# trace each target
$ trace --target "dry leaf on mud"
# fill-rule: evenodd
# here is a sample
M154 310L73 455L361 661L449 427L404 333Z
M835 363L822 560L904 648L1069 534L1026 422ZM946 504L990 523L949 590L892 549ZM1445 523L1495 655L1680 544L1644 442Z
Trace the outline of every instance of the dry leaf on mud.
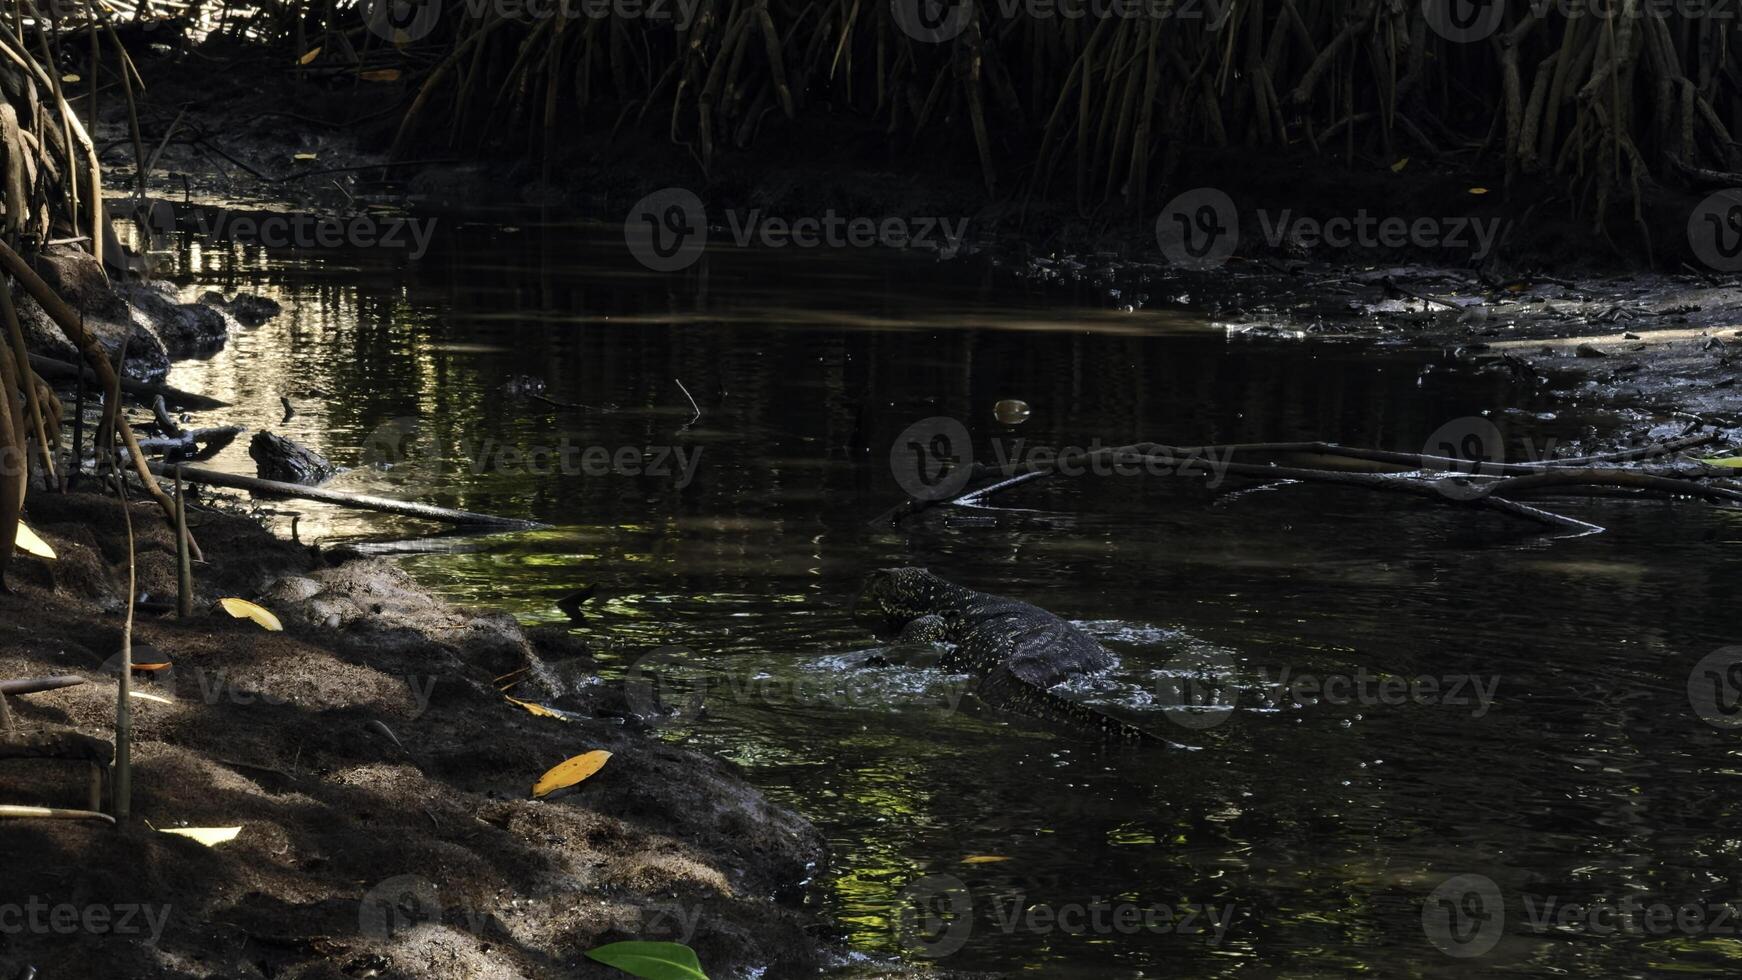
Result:
M184 828L163 829L159 832L182 836L192 839L208 847L234 840L242 830L241 825L232 827Z
M52 560L58 558L51 546L20 521L17 528L15 540L17 548L37 557Z
M542 798L558 790L578 784L598 772L612 756L611 752L604 750L595 750L568 759L548 771L534 784L532 791L534 798Z
M221 607L234 618L252 620L268 631L282 631L283 627L278 617L270 611L250 601L238 598L226 597L219 600Z
M571 720L561 713L538 703L519 700L505 695L506 700L521 707L535 716L554 718L561 721L567 722Z

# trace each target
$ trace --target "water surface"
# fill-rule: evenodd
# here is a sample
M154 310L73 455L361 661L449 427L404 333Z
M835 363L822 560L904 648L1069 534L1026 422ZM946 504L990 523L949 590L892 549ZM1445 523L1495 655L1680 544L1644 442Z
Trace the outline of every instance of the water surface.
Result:
M867 521L904 497L888 462L898 432L928 416L962 419L988 461L996 438L1057 447L1147 439L1182 444L1321 439L1415 451L1446 422L1486 413L1520 450L1579 438L1596 419L1495 374L1469 374L1432 350L1239 336L1207 317L1152 307L1127 314L1103 289L1028 286L969 264L873 252L717 251L685 274L651 274L635 264L612 229L446 220L420 262L391 251L267 252L182 240L176 257L185 283L275 294L288 312L207 361L178 364L170 382L236 401L226 419L290 436L351 467L333 486L543 520L552 528L401 559L419 578L458 600L507 608L531 622L565 622L555 598L588 584L599 590L581 632L618 674L657 647L681 647L660 669L675 702L701 690L705 710L665 734L737 760L757 785L822 826L835 851L818 899L865 955L927 958L897 926L914 890L966 888L973 924L941 966L1072 976L1639 975L1735 971L1735 933L1645 935L1530 928L1523 901L1717 903L1739 900L1736 737L1702 722L1688 706L1688 675L1699 659L1732 639L1741 523L1731 512L1651 501L1567 505L1609 533L1556 539L1496 515L1338 489L1125 478L1039 483L982 508L933 511L896 529ZM847 602L867 569L907 563L1047 606L1098 633L1121 658L1114 674L1071 691L1197 750L1110 753L963 703L955 679L922 667L858 668L876 641L847 618ZM1428 940L1421 911L1436 885L1462 872L1492 878L1507 901L1503 939L1481 960L1454 960ZM1067 932L1044 909L1215 909L1225 929ZM429 526L285 502L303 540L421 536ZM1163 694L1207 666L1226 711L1169 714ZM593 460L625 450L668 473L548 472L552 452ZM1314 684L1432 681L1437 694L1313 698ZM999 398L1028 400L1033 418L1009 431L990 412ZM541 377L557 406L503 392L520 375ZM253 472L240 446L217 465ZM1285 675L1308 695L1276 696Z

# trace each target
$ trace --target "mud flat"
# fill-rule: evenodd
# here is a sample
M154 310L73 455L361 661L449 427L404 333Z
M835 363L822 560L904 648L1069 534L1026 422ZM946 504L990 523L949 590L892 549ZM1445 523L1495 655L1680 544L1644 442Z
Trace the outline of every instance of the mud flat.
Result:
M11 917L0 952L0 975L44 977L600 977L621 975L583 958L584 950L626 938L687 941L713 977L812 975L836 960L804 902L806 884L826 861L822 835L800 816L770 804L730 765L635 731L634 698L595 677L586 649L561 632L523 631L509 617L460 611L428 595L392 565L368 558L337 564L305 547L278 540L247 518L199 506L190 519L210 562L197 567L196 617L140 615L134 640L170 656L173 667L137 677L133 819L119 826L44 820L0 820L0 850L7 862L0 902ZM58 551L58 561L19 556L11 576L15 594L0 596L0 678L79 675L86 684L9 699L19 729L113 736L117 682L105 665L120 648L127 577L124 514L112 496L33 493L25 520ZM3 803L78 808L86 806L86 767L63 761L4 760ZM153 507L134 504L140 591L150 600L176 596L173 534ZM613 753L604 770L562 795L533 801L530 786L550 765L597 748ZM215 608L221 596L254 598L280 615L286 629L274 633ZM497 690L500 676L520 677L515 697L564 709L566 720L535 715ZM239 826L235 839L211 847L164 830Z

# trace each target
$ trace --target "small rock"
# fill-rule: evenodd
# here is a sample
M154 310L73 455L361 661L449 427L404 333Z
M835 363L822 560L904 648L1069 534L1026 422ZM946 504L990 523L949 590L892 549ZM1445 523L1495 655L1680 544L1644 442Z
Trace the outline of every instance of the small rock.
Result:
M998 401L994 406L993 411L996 420L1002 425L1013 426L1020 424L1028 419L1031 414L1031 408L1027 402L1017 399L1006 399Z
M1641 339L1639 335L1631 332L1628 332L1623 334L1623 339L1630 340L1637 340Z
M245 327L257 327L279 315L283 310L281 304L267 297L249 293L239 293L228 301L217 291L208 291L200 296L200 303L220 308L226 311Z
M181 303L176 289L166 282L123 284L117 288L159 338L170 359L205 358L225 347L233 319L221 310L199 304Z
M1576 348L1575 355L1580 358L1600 358L1610 356L1590 343L1581 344Z

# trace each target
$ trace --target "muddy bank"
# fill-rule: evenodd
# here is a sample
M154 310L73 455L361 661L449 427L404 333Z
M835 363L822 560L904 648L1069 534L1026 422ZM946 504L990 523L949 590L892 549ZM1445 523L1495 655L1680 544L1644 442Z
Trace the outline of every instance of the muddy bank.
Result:
M34 965L40 977L579 977L616 975L580 955L603 943L632 938L688 941L714 977L810 975L829 960L817 920L804 908L805 885L825 860L822 836L801 817L768 804L730 765L639 734L621 688L597 681L586 649L562 632L522 631L510 618L462 612L432 598L392 566L368 558L336 565L307 548L275 539L248 519L200 506L191 520L211 563L197 567L199 613L191 621L141 614L135 641L168 655L174 666L136 680L133 821L122 827L26 820L0 822L0 843L9 863L0 908L47 909L0 943L0 973L11 977ZM21 728L113 735L116 683L104 666L119 649L126 582L124 517L117 501L93 495L34 493L25 520L60 552L57 562L21 557L14 564L14 595L0 595L0 676L76 674L87 684L10 700ZM74 763L6 761L5 803L84 807L84 769ZM135 505L140 589L148 600L175 596L173 536L152 507ZM598 748L614 753L605 769L562 797L530 800L531 782L562 759ZM256 597L285 621L279 634L215 610L218 596ZM239 827L235 840L209 847L163 831L174 827ZM497 691L499 677L512 674L514 697L564 709L566 720L535 716Z

